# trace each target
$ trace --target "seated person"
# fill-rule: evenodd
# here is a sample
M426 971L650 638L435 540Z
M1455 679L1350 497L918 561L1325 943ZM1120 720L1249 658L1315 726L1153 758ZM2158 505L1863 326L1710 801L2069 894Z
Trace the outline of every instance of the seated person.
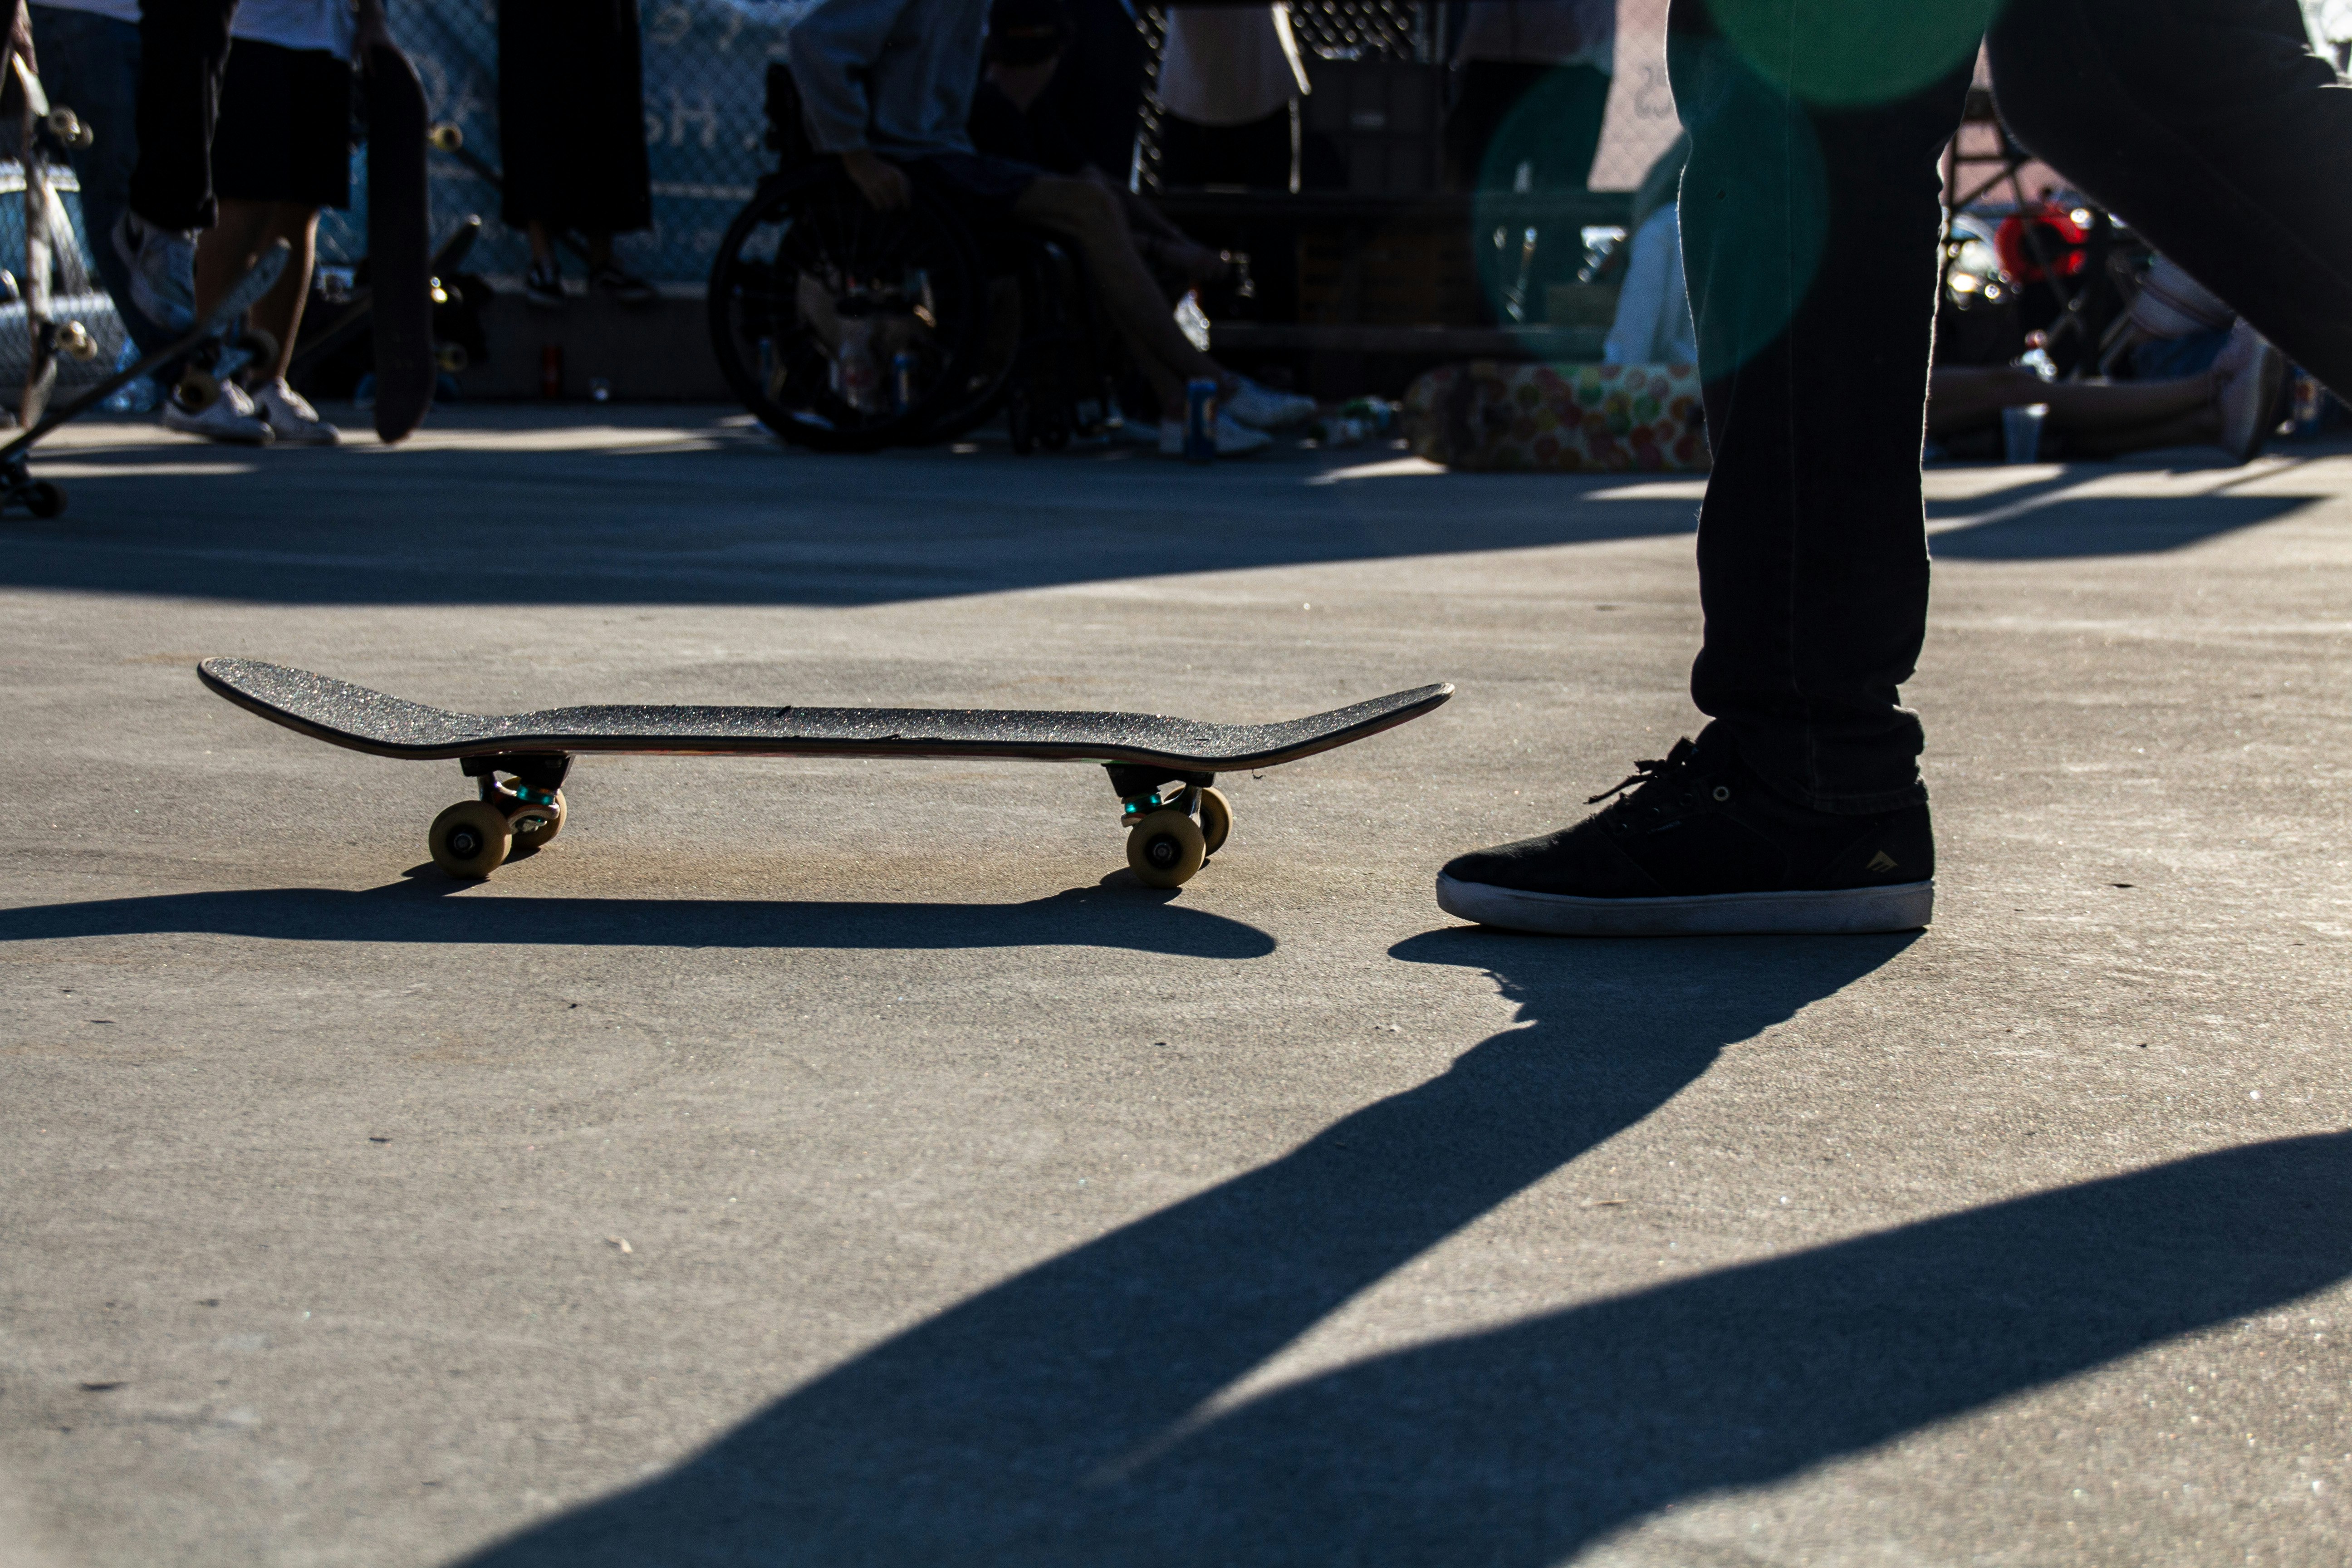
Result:
M1940 443L1998 428L2004 408L2045 405L2044 429L2061 439L2065 455L2100 459L2172 445L2220 446L2239 462L2251 460L2279 420L2286 391L2287 366L2278 352L2241 321L2208 369L2166 380L2052 382L2024 365L1937 365L1931 370L1926 419L1928 437ZM1627 279L1603 355L1610 363L1693 363L1697 352L1682 272L1673 184L1665 184L1664 205L1636 220ZM1637 216L1663 169L1679 176L1679 153L1670 150L1635 199Z
M990 10L982 80L974 95L968 130L975 152L1035 166L1048 173L1087 179L1112 192L1122 203L1138 250L1162 278L1181 279L1181 287L1222 283L1234 279L1233 258L1198 244L1165 218L1153 205L1087 159L1065 121L1057 100L1048 93L1076 33L1062 0L995 0Z
M1613 323L1604 342L1603 362L1612 364L1696 364L1697 349L1683 271L1676 193L1690 145L1685 133L1652 167L1636 190L1626 244L1630 252Z
M974 151L966 129L980 76L986 0L821 0L789 33L785 52L815 149L840 156L845 173L877 211L898 210L911 201L910 166L934 180L980 219L1011 218L1070 240L1087 264L1106 313L1125 339L1161 405L1160 447L1172 456L1182 449L1187 381L1213 379L1221 390L1214 441L1221 457L1257 450L1270 443L1263 429L1302 421L1313 412L1312 399L1274 392L1228 371L1186 339L1139 251L1124 205L1105 184Z
M2282 416L2288 369L2280 353L2241 321L2209 369L2172 380L2048 382L2025 366L1975 365L1937 366L1931 370L1926 428L1940 443L1996 426L2004 408L2045 405L2044 427L2063 439L2064 455L2101 458L2164 447L2210 445L2221 447L2240 463L2252 459Z

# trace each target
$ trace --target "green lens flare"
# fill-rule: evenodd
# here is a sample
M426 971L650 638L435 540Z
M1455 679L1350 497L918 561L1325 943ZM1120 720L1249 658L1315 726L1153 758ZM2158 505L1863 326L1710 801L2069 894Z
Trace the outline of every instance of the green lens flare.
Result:
M1830 108L1888 102L1924 89L1974 55L2002 0L1710 0L1709 10L1718 31L1759 73L1810 103Z

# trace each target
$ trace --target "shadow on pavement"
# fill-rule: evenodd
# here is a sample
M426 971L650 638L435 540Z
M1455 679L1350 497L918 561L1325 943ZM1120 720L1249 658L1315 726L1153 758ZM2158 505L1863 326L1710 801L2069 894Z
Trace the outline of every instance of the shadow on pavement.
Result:
M484 1550L475 1568L619 1564L1544 1563L1668 1500L1793 1469L2336 1279L2352 1265L2351 1146L2338 1139L2231 1153L2007 1205L1384 1355L1216 1411L1203 1405L1358 1294L1664 1104L1739 1043L1892 961L1909 937L1561 942L1458 930L1417 936L1392 951L1401 961L1490 969L1525 1020L1467 1051L1444 1074L1344 1118L1286 1155L1028 1270L898 1335L765 1407L677 1468Z
M2160 552L2184 548L2226 533L2274 521L2317 503L2318 497L2224 494L2174 497L2085 497L2057 499L2000 520L1948 529L1931 537L1931 554L1937 559L2006 560L2052 560Z
M872 605L1140 577L1543 546L1691 532L1697 510L1689 500L1595 499L1606 480L1444 476L1311 486L1320 468L1225 466L1173 476L1161 462L960 464L928 454L820 460L750 453L661 455L474 450L287 465L275 454L256 472L213 479L141 474L135 463L103 479L73 479L73 511L52 522L8 522L0 587L134 593L270 604Z
M199 932L281 940L528 945L931 950L1051 945L1123 949L1202 958L1255 959L1275 952L1276 939L1245 922L1168 901L1174 896L1117 884L1077 889L1022 904L845 902L449 896L459 889L436 876L358 891L310 889L237 890L84 901L0 910L0 942L133 934Z

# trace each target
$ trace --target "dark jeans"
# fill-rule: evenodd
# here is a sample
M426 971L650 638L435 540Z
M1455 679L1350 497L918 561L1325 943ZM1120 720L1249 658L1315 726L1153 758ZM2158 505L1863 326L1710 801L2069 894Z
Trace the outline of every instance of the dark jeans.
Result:
M210 156L236 0L141 0L140 34L142 59L137 102L138 163L131 178L129 199L131 209L152 225L173 230L209 229L217 216L211 179Z
M35 4L29 11L45 89L52 100L70 107L93 133L90 145L70 152L86 244L128 334L143 354L168 345L173 335L136 310L129 290L129 267L112 243L112 230L125 205L137 152L135 107L140 78L140 42L137 26L93 13Z
M1940 149L1958 125L1989 0L1886 0L1874 26L1855 26L1851 6L1795 8L1791 0L1673 0L1669 69L1692 140L1682 230L1716 462L1701 518L1698 553L1706 638L1693 674L1693 697L1751 765L1791 798L1835 812L1874 812L1923 799L1917 716L1898 704L1922 647L1929 581L1919 468L1936 288ZM2337 387L2352 387L2352 92L2308 51L2296 0L2010 0L1990 34L1996 97L2019 139L2224 298L2287 353ZM1849 18L1833 26L1804 19L1831 9Z

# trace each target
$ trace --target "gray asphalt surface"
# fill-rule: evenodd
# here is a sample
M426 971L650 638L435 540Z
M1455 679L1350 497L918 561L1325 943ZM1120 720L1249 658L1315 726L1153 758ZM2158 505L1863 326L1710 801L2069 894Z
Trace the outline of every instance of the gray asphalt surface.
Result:
M2304 447L2238 471L2176 460L1936 473L1937 608L1922 678L1943 867L1937 923L1916 938L1570 942L1481 933L1433 908L1431 875L1454 851L1551 826L1689 729L1694 484L1435 476L1378 450L1189 469L1143 455L1016 459L998 449L833 460L781 451L714 410L452 412L404 449L236 454L131 427L91 427L48 449L69 516L0 527L0 1564L2340 1564L2352 1534L2352 1076L2348 1074L2352 457ZM276 729L203 691L194 662L242 653L479 711L598 700L1130 708L1263 721L1440 679L1461 695L1402 731L1230 784L1233 843L1178 894L1131 882L1105 782L1086 767L659 757L583 762L557 845L462 889L425 863L425 826L468 790L455 766L370 760Z

